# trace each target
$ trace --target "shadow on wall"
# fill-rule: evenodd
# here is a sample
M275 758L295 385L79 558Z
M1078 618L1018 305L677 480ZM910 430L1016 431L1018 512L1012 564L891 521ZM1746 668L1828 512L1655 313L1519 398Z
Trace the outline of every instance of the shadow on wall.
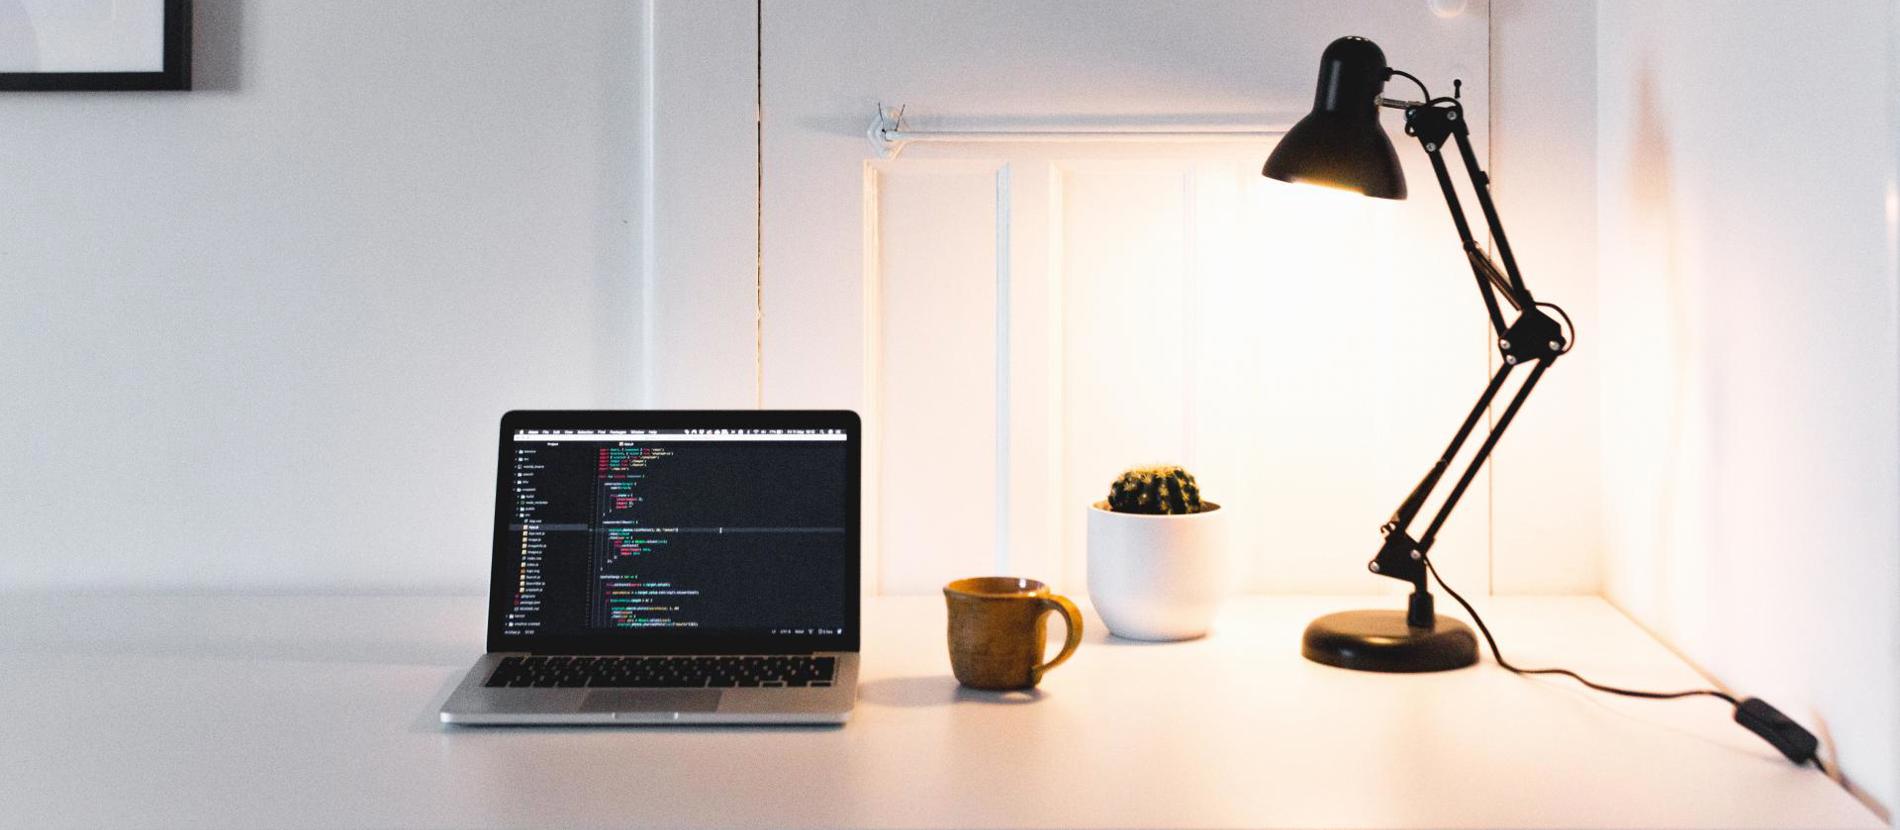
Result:
M242 87L242 25L245 11L242 0L198 0L193 4L192 25L192 91L236 92Z
M1672 559L1687 550L1698 529L1687 525L1703 514L1687 503L1696 483L1690 481L1696 434L1687 427L1699 406L1694 300L1687 279L1679 241L1682 229L1677 215L1669 129L1664 119L1653 62L1645 60L1636 68L1633 113L1625 190L1630 196L1622 255L1626 296L1625 311L1640 321L1629 334L1636 339L1624 367L1627 394L1625 424L1649 424L1636 435L1615 436L1627 444L1634 440L1626 465L1654 465L1625 471L1648 485L1632 496L1650 502L1631 512L1646 519L1635 528L1635 545L1648 554L1650 577L1641 584L1656 587L1671 585ZM1661 591L1654 591L1646 599L1657 619L1666 626L1675 621Z

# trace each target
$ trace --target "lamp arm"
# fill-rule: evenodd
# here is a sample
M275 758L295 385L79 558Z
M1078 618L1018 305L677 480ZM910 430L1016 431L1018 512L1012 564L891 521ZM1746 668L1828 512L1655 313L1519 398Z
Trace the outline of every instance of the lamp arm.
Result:
M1420 553L1428 554L1436 539L1439 530L1462 495L1468 487L1539 380L1552 363L1540 360L1531 369L1530 373L1500 415L1496 424L1492 426L1473 458L1418 542ZM1513 367L1508 364L1500 368L1497 377L1502 378Z
M1512 367L1507 363L1496 372L1443 453L1430 470L1381 528L1381 532L1388 535L1396 531L1401 532L1410 524L1455 458L1457 453L1501 388Z
M1489 178L1479 165L1470 141L1468 128L1462 116L1462 107L1454 101L1451 107L1442 109L1444 116L1451 119L1452 135L1456 142L1462 160L1474 187L1475 194L1495 246L1501 259L1512 290L1508 292L1517 298L1513 303L1521 309L1534 308L1535 302L1525 285L1515 260L1510 244L1499 219L1489 186Z
M1407 623L1416 626L1431 626L1434 618L1424 559L1435 542L1436 535L1543 374L1568 345L1562 328L1543 311L1522 280L1489 191L1489 179L1478 164L1460 104L1454 98L1443 98L1405 106L1407 133L1417 137L1431 162L1498 340L1504 360L1440 457L1381 528L1386 539L1368 567L1374 573L1414 583ZM1421 536L1414 538L1408 530L1516 366L1528 361L1536 364L1504 409ZM1500 267L1478 245L1457 194L1443 153L1447 140L1454 142L1504 266ZM1506 324L1499 297L1517 313L1516 319Z
M1425 559L1435 543L1439 531L1550 364L1546 361L1538 361L1491 428L1421 536L1415 538L1407 531L1427 497L1433 491L1516 365L1512 363L1501 365L1443 454L1390 520L1380 528L1386 539L1368 567L1372 573L1414 583L1407 623L1414 626L1430 627L1433 617L1432 600L1426 583L1428 572Z
M1472 269L1494 330L1501 338L1507 328L1496 296L1500 291L1516 311L1522 306L1513 294L1511 284L1484 253L1473 237L1444 160L1440 152L1428 142L1428 155L1460 236L1467 259Z

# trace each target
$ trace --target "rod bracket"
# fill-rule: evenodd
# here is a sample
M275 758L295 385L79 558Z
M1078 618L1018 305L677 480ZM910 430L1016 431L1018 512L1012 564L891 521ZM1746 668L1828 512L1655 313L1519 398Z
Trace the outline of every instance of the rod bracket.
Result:
M902 105L893 109L885 108L880 101L876 106L875 113L867 132L867 137L876 155L884 159L896 159L907 143L892 137L901 132L904 109Z

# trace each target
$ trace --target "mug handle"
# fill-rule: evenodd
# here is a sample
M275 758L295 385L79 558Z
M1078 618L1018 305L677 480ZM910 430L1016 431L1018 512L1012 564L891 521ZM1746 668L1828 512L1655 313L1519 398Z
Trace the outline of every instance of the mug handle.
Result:
M1067 635L1064 645L1056 656L1048 662L1031 668L1032 683L1039 682L1044 673L1060 665L1070 658L1081 642L1084 627L1082 615L1076 605L1066 597L1055 595L1038 598L1043 613L1058 612L1064 617L1067 629Z

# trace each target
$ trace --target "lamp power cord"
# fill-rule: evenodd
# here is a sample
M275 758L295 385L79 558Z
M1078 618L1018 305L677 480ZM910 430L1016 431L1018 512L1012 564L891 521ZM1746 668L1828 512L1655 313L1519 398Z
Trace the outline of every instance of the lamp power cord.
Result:
M1467 612L1481 633L1495 662L1501 667L1517 675L1557 675L1570 678L1590 689L1615 695L1652 700L1670 700L1704 696L1722 700L1734 708L1734 720L1772 745L1792 762L1801 765L1811 764L1832 779L1833 774L1818 753L1819 743L1815 735L1760 698L1739 699L1729 693L1713 688L1663 692L1629 689L1595 682L1567 668L1521 668L1505 659L1491 631L1473 606L1444 580L1436 570L1429 556L1424 556L1423 562L1434 581Z

